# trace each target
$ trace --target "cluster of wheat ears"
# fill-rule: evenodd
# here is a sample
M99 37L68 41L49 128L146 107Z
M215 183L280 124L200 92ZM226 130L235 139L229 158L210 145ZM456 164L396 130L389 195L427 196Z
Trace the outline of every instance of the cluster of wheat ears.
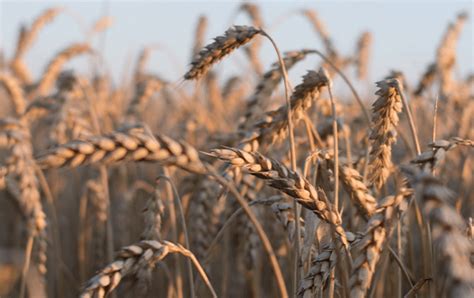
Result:
M360 90L366 80L372 40L371 32L362 33L352 54L341 55L315 10L297 11L314 27L324 49L297 49L283 54L266 30L258 6L244 2L237 11L248 14L252 26L233 26L205 46L207 19L201 16L197 24L192 61L182 80L173 84L147 70L146 64L155 47L143 48L131 77L126 75L118 85L100 68L101 52L92 46L92 38L69 46L54 55L39 78L32 77L24 58L42 29L64 11L63 7L49 9L21 29L13 56L0 61L0 220L0 296L25 297L301 297L474 297L474 250L472 217L474 210L473 150L474 75L462 79L456 73L456 44L468 15L461 12L443 34L432 63L416 85L406 81L402 72L395 70L377 82L375 96ZM215 65L241 47L248 60L249 69L224 81L215 71ZM317 65L292 86L287 72L310 56L317 56ZM93 75L84 75L64 67L68 61L80 55L89 56ZM258 55L264 41L273 46L276 62L266 71ZM100 19L89 32L89 37L108 28L110 19ZM338 95L340 89L350 90L349 95Z

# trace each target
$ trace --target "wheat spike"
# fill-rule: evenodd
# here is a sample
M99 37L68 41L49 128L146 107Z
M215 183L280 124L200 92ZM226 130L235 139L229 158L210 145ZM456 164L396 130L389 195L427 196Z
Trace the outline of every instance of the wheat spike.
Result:
M138 277L135 275L145 267L155 267L158 262L162 260L170 253L177 253L182 255L191 259L198 269L208 285L209 283L207 277L191 252L180 245L165 241L160 242L155 240L144 240L132 245L122 248L118 253L114 261L101 270L98 274L91 278L79 297L85 298L92 297L96 297L100 298L105 297L117 287L123 278L128 277ZM213 297L217 297L214 292L211 287Z
M372 106L373 117L372 118L372 130L369 137L372 142L372 148L370 153L369 170L369 182L380 189L387 179L392 168L391 153L391 146L396 140L396 130L399 120L398 114L402 109L402 103L396 87L398 83L395 78L386 80L375 83L379 89L377 91L378 98Z
M385 244L390 235L396 215L396 211L412 194L412 190L401 187L396 195L389 196L380 201L374 214L370 218L365 229L364 236L355 244L355 248L360 254L354 261L350 282L351 289L350 293L351 297L358 297L362 298L366 296L367 291L370 287L375 270Z
M36 89L36 94L40 96L45 96L53 85L59 74L64 64L71 59L76 56L86 53L90 53L92 50L88 44L81 43L77 43L69 46L56 54L46 67Z
M67 166L72 167L76 167L82 165L99 163L102 164L110 164L119 163L123 161L140 161L159 162L165 165L175 165L192 171L203 172L203 167L196 150L188 144L182 142L178 142L164 135L157 135L156 138L148 132L146 127L142 126L129 126L112 133L100 136L95 136L82 140L76 140L56 147L52 149L38 158L38 164L43 168L55 168Z
M242 130L249 129L252 124L263 114L265 109L272 94L282 79L283 77L279 63L276 62L272 64L271 69L263 74L252 95L247 101L244 118L240 124L238 129ZM307 50L302 50L298 51L286 52L283 61L287 71L293 67L296 64L304 59L310 51Z
M268 185L294 198L299 204L315 213L320 219L328 223L332 226L344 245L347 246L348 244L344 230L341 224L341 220L340 215L327 200L322 190L317 190L304 178L297 173L290 170L279 162L264 156L257 152L248 152L235 148L219 149L212 150L212 154L222 160L223 160L236 167L242 168L258 178L266 180Z
M234 26L226 31L224 35L216 37L213 43L210 44L203 48L194 59L191 64L191 69L183 76L187 80L199 79L210 69L212 65L216 63L237 48L251 41L256 35L260 33L260 30L246 26Z
M246 134L249 135L241 142L244 144L251 144L255 141L260 144L271 144L278 140L283 139L286 135L288 127L287 105L283 105L277 110L266 113L263 120L255 123L252 130ZM328 79L322 68L318 72L310 71L303 77L303 82L297 86L291 96L290 100L292 113L293 123L296 124L298 120L302 119L306 110L312 105L312 101L318 98L322 88L328 85ZM247 146L243 146L244 149L248 151L253 151Z

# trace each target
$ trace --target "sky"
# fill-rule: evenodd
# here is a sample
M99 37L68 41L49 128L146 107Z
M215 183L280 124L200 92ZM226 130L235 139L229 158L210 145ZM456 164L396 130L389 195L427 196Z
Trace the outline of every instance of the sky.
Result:
M205 14L208 18L207 42L211 42L213 37L222 34L231 24L251 24L245 13L235 14L241 2L237 1L35 1L10 1L0 0L0 45L8 59L13 54L20 25L24 23L28 24L45 9L54 6L62 6L67 9L42 30L35 44L25 58L34 75L39 75L54 54L71 43L85 40L85 31L104 14L110 15L115 23L102 35L95 36L92 40L94 46L103 49L107 67L115 79L120 79L126 70L130 71L140 50L147 45L158 45L159 49L153 53L148 69L159 74L169 81L177 81L185 72L190 60L195 28L199 15ZM369 81L381 80L392 69L402 70L409 80L417 81L429 63L434 61L436 49L449 22L454 21L459 11L467 11L470 16L464 28L457 48L458 58L457 75L464 76L474 71L473 31L474 2L470 1L298 1L252 1L260 6L267 31L275 40L282 51L310 48L323 49L321 42L307 20L299 15L290 13L306 8L315 9L328 30L337 49L344 55L354 52L358 37L365 30L371 31L374 39ZM237 53L217 67L222 74L248 71L249 67L243 53ZM262 63L267 67L277 58L268 42L264 42L261 52ZM306 69L314 68L318 61L316 57L296 71L301 76ZM71 67L81 67L84 57L72 62Z

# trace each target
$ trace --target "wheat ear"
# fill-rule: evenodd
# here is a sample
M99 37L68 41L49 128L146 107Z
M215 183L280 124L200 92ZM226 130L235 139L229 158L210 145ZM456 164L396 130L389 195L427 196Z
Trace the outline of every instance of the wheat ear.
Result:
M396 195L387 197L380 201L375 212L370 218L365 229L364 236L355 245L355 249L359 252L359 256L354 260L350 283L351 289L350 296L364 298L371 285L372 279L385 244L390 234L393 227L393 223L396 218L396 211L402 203L412 196L412 191L402 186Z
M118 286L122 279L126 277L136 277L136 273L145 267L154 267L157 263L165 258L169 253L177 253L183 255L191 260L204 281L208 287L213 297L217 297L215 291L209 281L207 276L199 263L195 257L191 252L180 245L165 241L160 242L155 240L144 240L132 245L122 248L118 253L114 261L101 270L98 274L91 278L82 292L80 296L84 298L91 297L104 297Z
M162 135L153 136L149 131L147 127L139 125L140 126L129 126L111 133L100 136L95 136L81 140L76 140L53 148L38 158L38 164L43 168L55 168L67 166L72 167L89 164L114 164L126 161L140 161L159 162L165 165L175 165L191 171L202 172L203 167L196 150L188 144L183 142L178 142L166 136Z
M47 93L53 85L62 68L65 63L74 57L82 54L87 53L92 51L89 45L82 43L73 44L64 49L56 54L46 67L36 89L36 95L43 96L47 94Z
M203 48L196 56L192 62L190 70L183 76L187 80L191 80L200 79L211 67L211 66L219 61L239 47L251 41L255 36L261 32L261 31L255 28L246 26L234 26L226 31L224 35L216 37L213 43L210 44Z
M333 208L332 204L325 200L322 191L316 190L312 184L296 172L292 171L277 161L266 157L257 152L248 152L235 148L230 148L226 149L218 149L212 150L212 154L220 159L225 161L234 166L244 169L258 178L266 180L270 186L294 198L299 204L315 213L320 219L328 223L332 226L346 248L348 244L346 237L345 232L341 224L341 217L337 210Z
M398 114L402 109L402 103L400 95L397 90L398 82L394 79L389 79L375 83L379 89L375 94L379 96L372 106L373 115L372 120L372 131L369 137L372 142L372 148L370 152L369 169L369 181L379 189L384 185L388 177L392 167L391 154L391 145L396 142L396 130L399 120Z

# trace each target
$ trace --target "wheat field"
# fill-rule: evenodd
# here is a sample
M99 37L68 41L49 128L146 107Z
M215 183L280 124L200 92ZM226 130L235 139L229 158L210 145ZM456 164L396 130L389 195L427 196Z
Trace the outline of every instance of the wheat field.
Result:
M279 46L286 41L273 39L258 5L243 2L235 13L246 15L248 23L225 28L212 40L207 39L208 19L202 15L196 22L188 67L178 80L158 76L146 65L157 48L145 46L128 71L129 75L118 83L111 74L99 67L102 53L89 39L68 45L46 59L44 71L36 77L24 57L35 52L35 43L65 9L55 6L29 19L19 32L12 55L0 54L0 297L446 297L474 297L474 158L474 74L462 78L456 70L458 65L456 46L469 15L464 11L454 16L443 32L422 77L409 81L398 67L375 82L368 82L368 70L373 57L373 44L378 42L370 31L360 32L352 53L342 55L318 11L304 8L293 16L309 23L324 47L281 52ZM220 64L238 54L250 66L247 70L222 79ZM106 16L91 25L90 35L103 33L113 24ZM88 73L70 67L69 61L84 56L92 71ZM274 63L268 67L261 60L262 45L270 45ZM301 78L289 80L292 68L301 64L308 70ZM375 94L366 95L368 84L376 88Z

